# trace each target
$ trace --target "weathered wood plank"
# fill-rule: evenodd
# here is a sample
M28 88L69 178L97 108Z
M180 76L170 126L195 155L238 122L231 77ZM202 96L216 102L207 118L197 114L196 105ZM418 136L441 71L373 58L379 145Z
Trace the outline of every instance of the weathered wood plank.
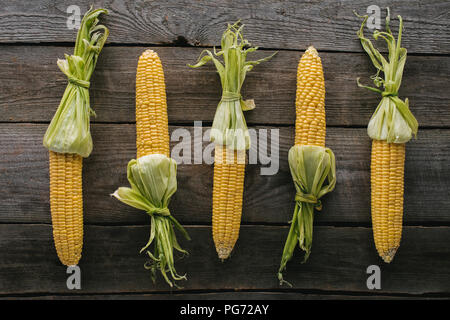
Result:
M1 46L0 104L1 108L0 121L29 122L49 122L59 103L67 81L56 65L56 59L73 50L67 47L15 46ZM221 92L219 78L211 65L193 70L185 65L196 61L201 49L160 47L155 49L161 57L165 70L169 111L169 121L174 124L192 122L196 120L212 121ZM326 87L327 124L334 126L366 126L380 99L379 95L357 87L355 78L360 76L363 82L369 84L374 70L365 54L347 53L322 53L321 56L324 64ZM301 52L280 51L272 60L256 67L248 76L243 89L243 97L254 98L258 108L245 114L249 124L294 124L295 118L294 106L296 82L296 69ZM138 58L145 47L110 47L104 49L94 75L91 92L92 102L98 117L91 119L95 122L134 122L135 70ZM450 57L436 57L410 56L406 65L401 95L410 99L411 109L416 116L421 126L434 127L446 127L450 121L450 92L446 87L450 70ZM273 51L263 51L254 55L261 58Z
M77 2L84 13L91 3L108 8L110 15L101 19L110 29L110 43L177 44L185 44L207 46L219 44L220 37L227 22L233 22L240 18L247 26L246 34L252 43L261 47L274 48L304 49L312 43L319 49L354 51L362 51L355 34L361 21L353 15L353 9L363 14L373 2L368 0L337 2L333 0L321 1L287 1L277 0L253 1L249 0L215 1L172 0L168 1L89 1L83 0ZM70 42L74 41L76 31L67 28L67 8L74 2L66 1L51 2L45 1L8 1L2 0L0 4L3 9L0 21L0 42ZM423 1L417 0L385 1L376 2L382 8L390 6L394 17L399 14L403 16L406 30L403 42L410 52L431 53L450 53L450 36L448 32L450 3L443 0Z
M0 222L50 223L48 184L48 157L46 149L40 143L46 128L45 124L1 124L0 129L0 147L2 154L0 161L0 189L4 192L0 202ZM95 124L92 129L94 142L94 152L85 162L83 175L85 219L87 224L140 224L148 222L148 216L119 202L109 196L117 187L128 185L126 178L126 166L129 160L135 157L135 126L130 124L115 125ZM419 224L430 222L447 224L450 220L448 213L450 206L449 182L450 178L450 130L420 130L418 139L407 144L405 188L405 222ZM338 179L336 190L325 198L323 211L316 215L316 223L350 222L370 225L369 165L370 159L370 141L363 129L328 128L327 144L336 154ZM285 223L292 218L294 191L287 163L287 151L293 144L294 129L290 127L279 128L280 170L275 176L260 176L260 165L254 164L247 166L245 185L243 219L244 223ZM178 190L171 203L171 209L183 223L210 223L211 217L212 182L213 167L206 164L195 165L183 164L178 169ZM187 128L192 133L192 128Z
M447 244L450 239L450 227L405 227L402 244L393 263L386 265L379 260L374 247L370 228L352 228L316 227L313 251L307 263L302 265L299 250L289 265L285 277L291 281L295 289L338 291L369 292L366 286L366 267L375 263L381 267L381 293L408 293L413 294L450 292L450 248ZM193 240L189 242L182 241L191 255L177 262L177 270L182 273L187 272L189 280L183 283L184 288L209 290L218 289L250 289L255 290L280 288L276 275L282 248L288 227L243 226L232 257L223 263L217 258L212 240L210 227L189 227L188 231ZM83 293L106 293L168 291L167 285L160 279L153 286L148 271L143 268L144 257L137 254L140 247L147 239L149 231L148 226L86 226L85 231L85 245L81 262ZM66 269L57 259L52 242L51 225L16 225L0 225L0 257L0 294L35 293L77 293L66 289Z

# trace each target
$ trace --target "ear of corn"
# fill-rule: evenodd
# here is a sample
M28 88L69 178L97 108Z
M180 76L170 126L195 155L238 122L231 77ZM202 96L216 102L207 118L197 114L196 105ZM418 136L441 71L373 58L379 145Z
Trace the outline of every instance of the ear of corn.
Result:
M222 83L222 97L217 107L211 131L210 140L215 142L215 156L213 190L213 216L212 220L213 238L219 258L223 260L229 257L239 236L242 208L245 167L245 152L250 146L250 137L243 112L255 108L253 100L243 100L240 91L247 73L256 65L271 58L274 55L255 61L246 60L248 53L256 51L257 47L251 47L249 42L242 36L242 30L244 26L237 23L228 26L227 30L223 33L221 41L221 51L212 53L208 50L204 50L197 64L188 66L195 68L199 67L211 61L215 64ZM217 59L220 55L224 57L223 63Z
M66 55L66 59L59 59L57 63L62 72L68 77L68 84L60 104L45 134L43 141L44 146L49 149L50 201L54 240L57 253L60 260L64 265L77 265L81 257L83 242L83 211L82 188L82 157L88 157L92 150L92 142L89 121L92 112L89 99L89 93L90 79L95 68L98 56L109 34L108 29L104 26L99 24L98 16L108 11L104 9L93 10L92 6L83 18L78 34L73 55Z
M289 150L289 166L296 190L295 205L294 213L287 239L283 251L278 276L280 283L286 282L283 278L282 272L286 267L287 263L292 257L297 244L305 252L304 263L308 258L312 247L314 210L321 210L321 197L334 189L336 181L335 166L335 160L333 152L325 146L326 125L325 120L325 86L321 60L316 50L311 46L305 52L299 62L297 73L295 145Z
M388 143L385 141L373 140L372 145L371 172L371 200L373 232L375 241L376 248L380 256L387 263L391 262L400 244L402 229L403 206L404 176L405 144Z
M373 231L376 248L381 258L388 264L392 261L400 244L402 230L404 179L405 143L417 134L418 126L417 121L409 109L408 99L402 100L398 97L398 92L401 82L407 53L406 49L401 47L401 41L403 25L402 19L399 15L399 28L397 41L392 33L389 25L390 19L389 7L386 19L386 32L374 31L375 40L380 36L387 42L389 53L388 59L384 58L374 46L371 41L364 36L363 32L368 16L358 16L364 19L358 32L358 36L364 49L368 54L378 73L372 78L376 87L371 87L360 84L358 78L357 82L359 86L381 94L382 98L368 125L368 134L372 138L371 171L371 208ZM384 72L384 78L379 76L380 72ZM383 86L384 90L378 89Z
M177 286L174 281L186 279L186 275L179 275L175 269L174 260L174 249L182 253L187 254L178 244L175 234L175 229L182 233L185 238L190 239L186 231L171 214L168 208L170 199L177 189L176 174L177 165L175 161L170 158L168 120L164 75L162 65L157 53L151 50L146 50L139 58L136 77L136 134L137 160L131 160L128 165L127 175L131 188L121 187L114 192L113 196L124 203L144 211L150 216L151 222L149 242L141 249L141 253L145 252L150 260L143 266L151 271L153 281L155 281L157 271L159 271L165 280L171 286ZM150 249L153 244L153 253Z
M295 145L306 145L325 146L326 125L325 116L325 88L323 72L321 60L316 49L311 46L305 52L299 62L297 72L296 109L295 136Z
M213 238L219 258L224 259L228 258L238 238L239 233L242 209L244 181L245 167L245 151L240 151L232 150L220 145L215 145L215 157L213 189L213 219L212 223L213 229Z
M66 266L77 265L81 257L83 241L83 211L82 188L82 157L75 154L67 154L50 151L49 156L50 192L50 202L54 241L57 253L60 260Z
M140 56L137 68L136 81L136 137L137 158L151 154L163 154L170 158L169 145L169 137L167 108L166 95L164 74L161 62L156 52L151 50L147 50Z

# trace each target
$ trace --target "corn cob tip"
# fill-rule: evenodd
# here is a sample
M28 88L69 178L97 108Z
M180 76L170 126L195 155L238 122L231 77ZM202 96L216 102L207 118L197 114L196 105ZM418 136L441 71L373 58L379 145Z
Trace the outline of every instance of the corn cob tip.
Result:
M223 260L222 261L222 262L230 256L232 249L233 248L218 248L217 251L219 259Z
M144 51L141 55L142 58L153 58L151 57L155 58L158 57L158 54L154 51L150 49L148 49Z
M58 257L61 263L66 266L69 267L73 266L77 266L81 257L71 258L67 259L58 254Z
M389 249L387 252L383 253L385 254L380 254L380 256L383 260L385 263L389 263L393 260L398 248L399 247L397 247Z
M313 46L309 46L307 50L306 49L305 54L309 54L314 56L318 56L318 52L317 51Z

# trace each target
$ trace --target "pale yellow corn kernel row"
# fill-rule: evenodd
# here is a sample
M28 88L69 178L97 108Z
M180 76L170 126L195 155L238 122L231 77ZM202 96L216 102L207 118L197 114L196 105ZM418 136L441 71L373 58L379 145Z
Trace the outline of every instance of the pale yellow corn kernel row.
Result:
M151 50L147 50L140 56L137 68L136 81L136 131L137 137L136 142L138 158L150 154L162 154L170 157L167 107L164 74L161 62L156 52Z
M83 210L82 187L82 157L76 154L68 154L49 151L49 158L50 190L50 203L54 241L58 257L63 264L68 266L73 265L77 265L81 257L83 242Z
M311 46L305 51L298 64L297 79L296 102L296 120L295 145L304 145L325 146L326 121L325 120L325 88L323 72L321 60L315 48Z
M213 217L212 221L213 231L213 238L219 258L224 259L228 258L239 236L242 209L245 168L245 151L228 150L225 146L215 145L215 157L213 187Z
M371 197L372 221L374 237L376 248L381 258L387 263L391 262L400 244L402 232L403 205L404 187L404 174L405 144L388 143L385 141L373 140L372 144L371 165Z

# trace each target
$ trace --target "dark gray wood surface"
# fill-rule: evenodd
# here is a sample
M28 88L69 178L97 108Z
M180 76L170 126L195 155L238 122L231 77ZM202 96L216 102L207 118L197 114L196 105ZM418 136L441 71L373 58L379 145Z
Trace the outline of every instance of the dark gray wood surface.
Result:
M305 49L313 42L319 50L361 51L361 47L355 36L361 20L352 13L356 9L360 14L364 14L368 6L376 4L383 8L391 6L393 18L400 14L405 19L407 34L403 41L411 53L450 53L450 36L448 32L450 3L444 0L423 1L419 0L381 1L374 2L369 0L357 1L337 1L333 0L319 1L267 0L260 1L244 0L218 1L198 0L120 1L102 1L80 0L75 3L69 0L51 2L43 0L35 1L15 1L1 0L0 5L4 10L0 24L0 41L5 43L56 42L74 42L74 31L66 28L67 6L77 4L85 12L93 2L97 6L105 6L111 13L104 20L111 32L109 43L126 44L153 44L207 46L218 45L225 24L240 19L247 25L248 38L254 44L264 48Z
M91 120L95 151L84 162L83 176L85 231L85 245L81 262L83 284L80 292L66 290L66 268L60 265L53 245L49 207L47 150L42 146L43 134L59 102L67 81L56 65L56 60L72 52L76 31L66 27L68 1L0 1L0 133L0 189L4 192L0 202L0 299L20 298L55 299L61 298L126 299L337 299L450 298L450 124L450 94L448 88L450 68L450 1L378 1L380 7L390 6L394 15L401 14L405 21L404 43L409 53L400 95L409 98L411 107L420 124L418 139L407 144L405 180L404 234L400 248L392 264L386 265L378 257L373 243L370 216L370 142L365 128L380 97L356 86L355 79L360 76L366 84L374 70L356 38L359 21L352 13L353 8L362 14L373 1L165 1L93 1L110 10L110 15L102 20L110 29L111 35L102 53L92 81L91 98L97 117ZM181 242L192 254L176 262L180 271L188 273L189 281L183 283L184 289L171 291L160 278L154 286L143 266L145 258L137 253L148 237L148 217L108 196L119 186L126 186L126 164L135 154L134 99L135 71L138 55L147 48L155 49L161 57L165 70L171 131L182 128L193 131L193 121L203 121L204 130L211 124L221 91L218 77L212 65L192 71L185 64L195 61L203 48L218 44L224 26L238 18L247 24L246 35L251 42L264 48L254 56L261 57L279 51L271 61L256 67L248 76L242 92L245 98L255 98L257 108L245 114L251 128L279 130L279 172L273 176L260 176L261 164L249 164L246 169L243 215L240 237L231 258L223 264L217 259L211 235L212 166L207 164L180 164L178 172L178 190L171 204L171 210L187 228L194 240ZM323 62L326 82L327 144L336 154L338 180L336 190L324 199L324 209L315 216L313 251L307 264L301 264L301 254L298 249L284 276L294 284L293 288L279 287L276 274L293 207L294 191L287 164L287 152L293 143L296 66L302 51L311 44L318 48ZM366 268L372 264L380 265L382 272L382 290L371 291L366 288ZM76 1L84 12L91 1Z
M395 293L426 294L448 292L450 288L448 281L450 274L450 247L441 240L450 238L450 227L405 227L402 246L395 258L395 264L381 265L373 244L371 229L362 227L334 227L317 226L312 254L307 264L301 264L301 254L297 253L289 265L285 277L291 281L294 289L360 292L370 292L366 286L366 267L373 264L380 264L382 269L382 293ZM242 226L239 240L230 259L223 263L217 258L209 226L191 226L186 229L194 240L181 242L191 255L177 261L177 271L188 274L189 280L182 283L185 290L252 289L280 289L276 275L285 238L288 226ZM168 291L167 285L160 277L154 285L151 281L149 271L143 268L145 257L137 253L149 237L149 226L86 226L83 257L79 265L82 271L83 293L132 293L158 291ZM3 280L0 284L0 294L33 293L70 293L65 284L66 268L62 266L54 253L50 225L34 224L19 225L18 224L0 225L3 244L8 250L3 249L0 267Z
M56 60L71 52L74 48L38 46L0 46L2 61L2 85L0 89L0 102L4 107L0 121L29 122L45 122L50 121L65 89L66 79L56 65ZM185 64L195 62L202 50L197 48L157 47L155 49L161 57L165 70L170 123L192 124L195 120L212 121L221 92L219 79L213 66L209 65L194 70L189 68ZM376 71L368 62L368 57L361 53L326 53L321 53L325 72L326 88L327 124L333 126L366 126L380 99L379 95L356 86L356 78L361 77L361 82L372 85L369 77ZM301 51L280 51L271 61L257 66L248 75L242 91L244 98L255 98L256 109L245 114L249 124L294 124L295 114L293 103L295 96L297 64ZM98 116L91 121L98 122L131 122L135 120L134 111L135 71L138 57L147 47L107 47L103 51L92 81L92 104ZM422 56L412 56L408 59L400 95L409 98L411 107L421 126L430 127L446 127L450 121L448 106L450 91L442 89L450 73L450 57ZM273 53L273 50L255 53L255 57L263 57Z
M0 208L0 222L15 223L50 223L48 183L48 152L42 145L42 137L46 130L47 124L5 124L0 127L0 149L4 150L5 164L5 178L0 183L0 187L6 195ZM92 129L95 148L91 156L84 161L83 180L84 184L85 218L87 224L141 224L148 221L145 214L120 203L109 196L118 186L127 186L126 167L129 160L135 157L135 126L131 124L93 124ZM450 129L428 129L420 132L418 139L410 142L407 147L405 182L405 224L450 224L448 210L450 203L448 184L450 177ZM338 180L336 190L324 199L324 209L316 215L318 224L356 223L368 226L370 222L369 170L371 142L364 129L333 128L328 129L327 144L336 154ZM294 127L256 127L269 130L279 130L279 172L275 175L264 176L260 174L261 164L251 164L247 166L245 181L243 223L268 223L285 224L291 219L295 191L289 171L286 154L294 142ZM182 222L209 224L211 220L212 182L213 167L209 165L180 164L178 171L178 190L171 203L172 210ZM172 131L183 127L171 127ZM178 142L171 142L173 147Z

